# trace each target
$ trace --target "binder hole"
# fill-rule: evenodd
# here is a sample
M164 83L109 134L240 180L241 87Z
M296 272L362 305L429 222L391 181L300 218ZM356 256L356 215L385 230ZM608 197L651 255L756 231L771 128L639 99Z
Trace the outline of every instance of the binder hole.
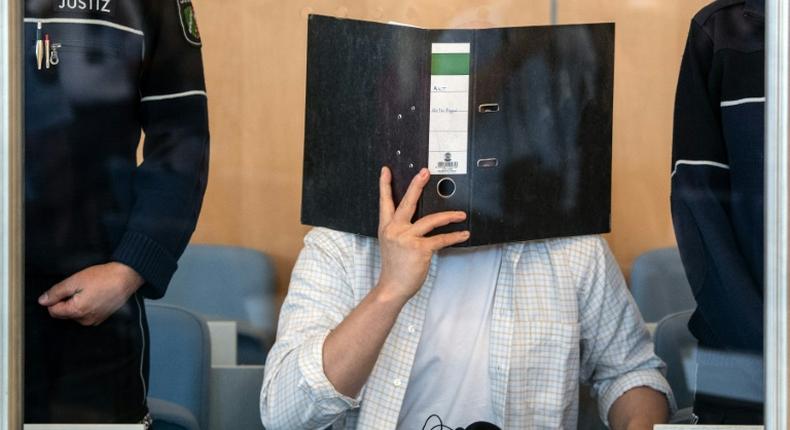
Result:
M486 103L488 104L483 104L479 105L479 112L484 113L490 113L499 112L500 109L499 104L495 103Z
M477 161L477 167L482 168L490 168L497 167L498 165L498 159L496 158L489 158L485 159L481 159Z
M456 185L454 181L450 178L442 178L437 184L437 191L440 196L444 198L449 198L453 196L456 190Z

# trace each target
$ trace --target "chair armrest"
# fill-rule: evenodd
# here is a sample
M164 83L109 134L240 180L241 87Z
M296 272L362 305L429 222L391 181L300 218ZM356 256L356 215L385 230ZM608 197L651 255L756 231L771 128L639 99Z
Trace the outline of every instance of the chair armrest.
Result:
M693 414L693 407L686 407L688 408L679 409L670 419L669 424L696 424L696 415Z
M242 429L247 430L264 430L261 421L259 405L260 393L264 370L264 366L212 366L212 372L210 402L211 407L210 422L210 430Z
M266 357L274 342L274 334L262 329L254 327L243 322L239 322L237 326L237 362L241 365L264 365Z
M191 412L182 406L165 400L149 397L148 402L149 411L153 419L153 430L201 430L197 420Z

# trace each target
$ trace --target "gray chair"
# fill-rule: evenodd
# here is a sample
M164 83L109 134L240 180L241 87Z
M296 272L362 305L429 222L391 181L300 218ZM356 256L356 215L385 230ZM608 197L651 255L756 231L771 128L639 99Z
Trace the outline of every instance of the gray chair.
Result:
M607 428L599 416L597 398L592 396L590 384L581 384L579 388L579 411L577 429L575 430L606 430Z
M276 298L275 271L271 258L259 251L238 247L214 245L189 245L180 259L178 268L165 295L159 302L171 304L195 311L208 320L236 320L238 328L237 351L239 364L264 364L267 352L275 337L276 315L275 302Z
M154 419L153 430L207 430L209 422L208 412L210 375L210 339L207 325L201 317L187 310L178 307L148 302L146 306L150 335L150 382L148 402L151 414Z
M677 248L663 248L646 252L638 257L633 265L631 273L631 292L646 322L656 322L667 315L682 311L696 308L696 303L687 280L683 265Z
M695 375L692 374L695 362L695 354L697 346L697 341L688 329L688 322L693 312L689 310L672 314L665 317L657 324L654 340L656 353L667 365L667 379L674 393L679 409L688 408L693 406L694 393L692 388ZM688 385L691 380L692 387Z
M212 370L212 378L210 398L211 410L211 429L264 430L261 420L259 402L264 370L264 366L215 366Z

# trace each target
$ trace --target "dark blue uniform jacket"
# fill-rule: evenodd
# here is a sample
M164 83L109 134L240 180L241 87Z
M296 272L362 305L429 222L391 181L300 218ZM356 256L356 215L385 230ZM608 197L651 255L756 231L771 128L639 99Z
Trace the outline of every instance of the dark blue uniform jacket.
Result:
M683 262L698 305L689 326L702 345L710 348L762 352L763 340L763 249L764 159L764 0L718 0L700 11L693 19L680 72L675 106L671 204L674 226Z
M67 276L89 266L110 261L124 262L140 273L147 282L141 291L152 299L162 296L196 224L206 186L209 146L207 107L199 34L190 0L27 0L25 17L26 225L26 268L28 276ZM49 39L49 51L40 44L42 67L38 69L37 40ZM144 135L141 164L136 159L142 131Z

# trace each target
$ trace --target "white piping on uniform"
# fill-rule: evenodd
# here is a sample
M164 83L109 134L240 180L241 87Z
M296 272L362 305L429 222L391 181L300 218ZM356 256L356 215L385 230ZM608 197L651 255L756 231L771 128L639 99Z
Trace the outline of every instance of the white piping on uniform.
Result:
M143 325L142 307L139 300L139 295L135 294L135 301L137 305L138 309L138 316L142 342L140 365L140 376L143 388L143 403L145 403L147 396L147 389L144 374L144 366L146 346L146 342L145 331Z
M63 18L49 18L45 19L33 18L24 18L24 22L29 23L41 23L46 24L53 23L76 24L83 24L104 26L135 34L140 36L144 36L144 32L136 29L111 22L103 20L91 19Z
M200 90L192 90L194 91L189 91L177 93L160 95L148 96L141 98L141 102L155 101L172 99L184 97L195 96L200 96L207 97L207 92Z
M678 160L675 164L674 168L671 174L672 178L676 173L679 165L705 166L709 166L716 167L728 170L731 169L729 165L712 161L704 160Z
M723 107L729 107L749 103L764 103L766 99L763 97L754 97L750 98L745 98L736 100L726 101L721 101L720 106Z

